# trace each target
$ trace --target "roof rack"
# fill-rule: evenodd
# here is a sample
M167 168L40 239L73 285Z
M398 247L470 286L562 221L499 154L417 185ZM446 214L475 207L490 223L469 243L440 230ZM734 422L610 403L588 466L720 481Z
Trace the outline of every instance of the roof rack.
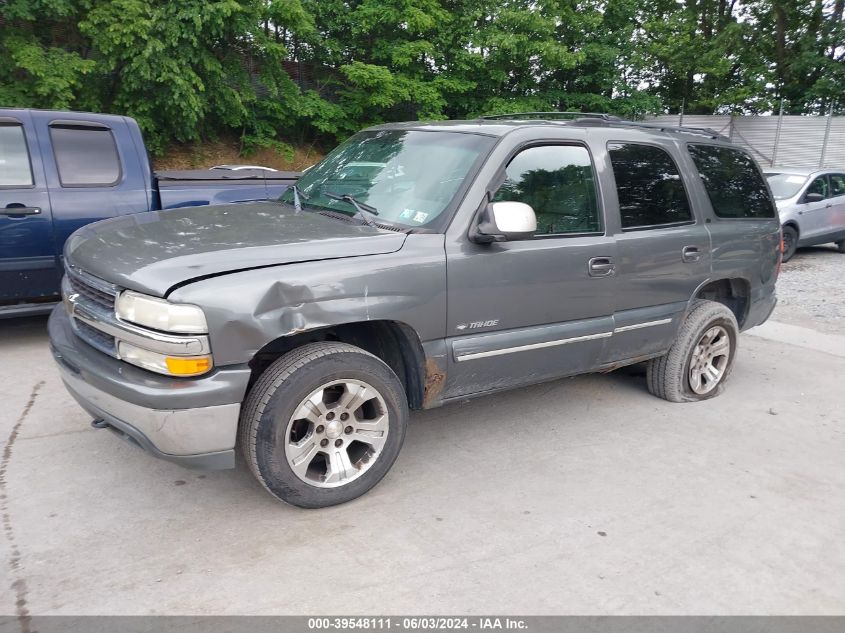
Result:
M708 138L726 140L730 139L717 131L710 128L664 125L660 123L650 123L623 119L617 116L604 113L598 113L567 111L561 112L522 112L482 116L481 119L486 120L533 119L553 121L558 120L567 120L571 125L588 127L592 126L603 127L634 127L666 132L684 133L704 136Z
M538 111L536 112L521 112L481 116L480 119L487 120L529 119L551 120L560 119L571 120L581 118L592 118L607 121L623 121L618 117L604 113L579 112L575 111L562 111L546 112Z

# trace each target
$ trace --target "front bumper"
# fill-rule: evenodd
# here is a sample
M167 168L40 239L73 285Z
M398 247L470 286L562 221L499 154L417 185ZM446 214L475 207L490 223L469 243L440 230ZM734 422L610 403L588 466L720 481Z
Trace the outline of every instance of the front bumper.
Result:
M104 420L113 430L157 457L192 468L209 469L233 468L235 463L234 449L241 403L245 395L250 373L247 366L218 368L200 378L182 379L154 374L107 356L81 340L73 331L68 313L62 304L52 311L48 324L51 349L66 388L82 407L95 418Z

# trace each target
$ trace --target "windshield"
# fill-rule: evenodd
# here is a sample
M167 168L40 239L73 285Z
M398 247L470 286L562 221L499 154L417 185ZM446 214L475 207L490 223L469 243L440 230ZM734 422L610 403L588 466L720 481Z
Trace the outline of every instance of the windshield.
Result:
M358 133L333 151L322 161L304 173L296 185L303 209L327 209L353 216L357 209L347 196L352 196L356 202L366 204L377 212L375 221L415 228L430 225L445 211L477 160L490 149L496 139L480 135L446 132L385 130ZM282 201L293 205L295 197L292 187L281 196ZM346 200L336 198L347 195Z
M766 176L774 198L779 200L791 198L796 195L807 180L807 176L785 173L767 173Z

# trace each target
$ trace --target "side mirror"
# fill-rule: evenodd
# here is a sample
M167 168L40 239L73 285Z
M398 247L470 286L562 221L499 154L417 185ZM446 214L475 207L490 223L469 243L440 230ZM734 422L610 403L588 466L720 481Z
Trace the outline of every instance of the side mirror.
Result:
M473 241L480 243L521 240L533 237L537 228L537 222L535 212L531 206L524 203L512 201L501 201L487 204L481 214L479 222L472 235Z
M807 193L804 198L804 203L814 203L823 201L825 199L824 195L819 193L814 192L812 193Z

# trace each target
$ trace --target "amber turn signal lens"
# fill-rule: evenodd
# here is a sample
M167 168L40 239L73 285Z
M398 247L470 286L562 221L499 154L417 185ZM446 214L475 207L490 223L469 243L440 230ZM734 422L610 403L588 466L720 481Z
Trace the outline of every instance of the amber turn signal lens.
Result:
M167 368L170 374L176 376L190 376L199 375L207 372L211 367L211 357L207 356L199 357L165 357Z

